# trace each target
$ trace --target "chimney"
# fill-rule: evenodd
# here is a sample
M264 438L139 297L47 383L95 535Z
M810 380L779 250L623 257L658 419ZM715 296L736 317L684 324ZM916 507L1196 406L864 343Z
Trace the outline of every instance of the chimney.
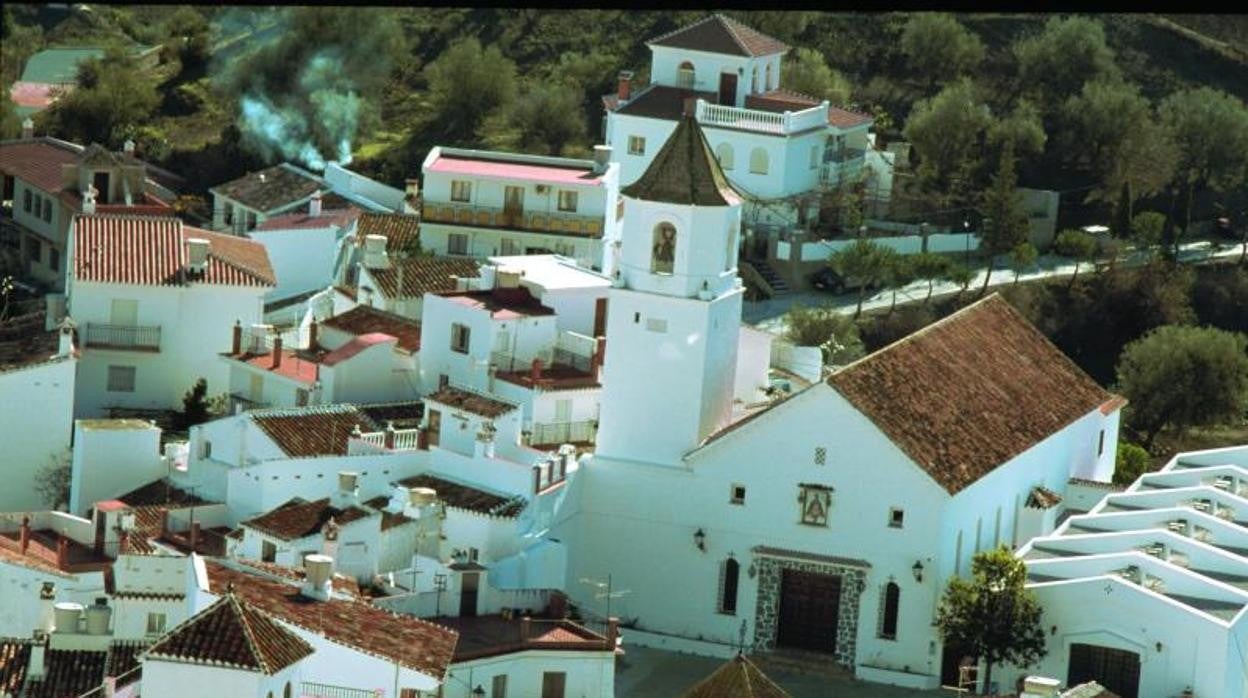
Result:
M617 644L617 639L619 635L619 618L612 616L607 619L607 636L609 649L614 650Z
M383 439L383 445L388 450L393 450L395 443L395 428L392 422L388 421L384 430Z
M103 698L115 698L116 694L116 687L117 677L105 676L103 684Z
M491 421L486 421L482 425L476 436L474 454L480 458L494 458L495 454L495 439L497 430Z
M338 471L338 488L331 500L331 504L337 508L344 508L357 504L359 491L358 484L359 473L351 471Z
M68 539L62 535L57 540L56 552L57 558L56 564L59 569L64 570L68 567L69 561L69 552Z
M531 366L530 379L532 383L536 385L541 380L542 376L543 365L540 358L533 358Z
M127 155L133 156L135 153L135 141L128 139L123 143L123 152Z
M539 465L532 466L533 482L533 491L536 495L541 489L541 466Z
M26 555L29 545L31 529L30 524L30 520L28 516L23 516L20 531L20 551L22 555Z
M34 136L34 124L33 119L28 117L21 123L21 137L24 139L32 139Z
M306 577L301 592L306 597L323 601L328 601L331 595L334 560L331 556L319 554L312 554L304 557L304 562Z
M232 349L231 353L234 355L240 355L242 348L242 329L240 320L236 320L236 322L232 329Z
M273 339L272 360L272 368L276 369L280 367L282 359L282 339L280 335L276 335Z
M414 202L419 196L419 180L414 178L405 179L405 194L408 200Z
M51 582L44 582L39 593L40 607L38 626L37 631L41 631L45 633L52 633L55 627L55 585Z
M695 116L696 112L696 99L693 97L684 97L682 104L682 116L687 118Z
M197 521L191 523L190 532L190 547L192 552L196 552L200 538L201 524Z
M28 680L40 680L44 678L46 674L46 653L48 642L48 637L46 633L36 631L32 645L26 676Z
M364 242L364 266L368 269L386 269L390 267L386 247L387 238L382 235L366 235Z
M340 526L331 515L323 526L321 531L323 536L322 551L323 555L332 559L336 556L340 529Z
M605 353L607 342L606 337L598 337L594 353L591 359L591 373L596 375L603 365L605 360Z
M317 321L313 318L309 325L308 342L308 349L315 350L318 346L318 331L319 329Z
M68 356L72 354L74 347L73 343L74 333L74 323L67 317L61 320L59 326L58 349L58 356Z
M597 174L605 173L609 166L612 153L612 147L608 145L595 145L593 148L594 172Z
M187 238L188 270L192 273L201 275L205 272L210 245L210 241L200 238Z
M532 622L530 617L526 615L527 616L522 617L520 623L520 642L526 642L530 638Z
M618 102L622 104L628 102L631 98L631 81L634 74L630 71L620 71L618 75L617 97Z
M311 196L309 204L309 216L314 218L320 216L322 212L322 195L320 191L316 191Z
M88 184L83 196L82 207L82 213L90 215L96 212L97 199L99 192L92 184Z

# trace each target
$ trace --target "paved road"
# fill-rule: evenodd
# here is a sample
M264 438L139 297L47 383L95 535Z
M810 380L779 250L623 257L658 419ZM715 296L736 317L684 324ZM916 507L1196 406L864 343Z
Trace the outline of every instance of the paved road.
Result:
M743 321L763 330L782 335L786 326L786 314L791 306L797 303L810 307L831 304L843 313L853 313L857 302L856 294L831 295L823 292L811 291L755 302L745 302L742 315ZM1183 262L1202 262L1217 258L1237 259L1242 253L1241 244L1215 246L1206 240L1181 245L1179 259ZM1075 263L1067 258L1054 255L1044 255L1038 259L1036 268L1019 276L1022 281L1069 276L1075 272ZM897 291L897 305L923 301L928 293L928 283L920 280ZM864 310L889 307L893 299L893 291L887 290L869 295L862 306ZM1014 272L999 265L994 268L990 282L990 287L1014 284ZM1119 266L1140 266L1149 258L1145 253L1132 249L1119 259ZM961 289L957 285L947 282L937 282L934 286L934 298L956 293ZM977 289L982 286L987 267L979 267L969 289ZM1092 272L1092 264L1084 263L1079 266L1079 275Z

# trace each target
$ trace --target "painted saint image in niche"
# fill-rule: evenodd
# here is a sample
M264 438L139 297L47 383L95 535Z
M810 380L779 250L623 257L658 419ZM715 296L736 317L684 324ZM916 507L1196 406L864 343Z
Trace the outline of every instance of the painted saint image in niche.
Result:
M676 246L676 229L671 223L661 223L654 228L652 252L652 262L651 271L657 273L673 273Z

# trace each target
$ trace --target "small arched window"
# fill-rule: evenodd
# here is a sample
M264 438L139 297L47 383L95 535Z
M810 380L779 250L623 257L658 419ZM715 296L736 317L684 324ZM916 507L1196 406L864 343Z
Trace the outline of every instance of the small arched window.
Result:
M768 155L765 149L761 147L757 147L752 150L750 154L749 171L755 174L767 174L768 170L769 160Z
M739 224L732 227L727 238L727 242L725 264L725 270L730 271L736 268L739 246Z
M770 91L774 88L773 79L773 72L771 63L765 66L765 89Z
M895 582L890 581L884 587L881 600L880 622L879 629L879 637L887 639L896 639L898 618L898 612L900 588Z
M719 612L726 614L735 614L737 605L737 594L739 583L740 564L733 558L729 557L721 563L719 591Z
M667 222L661 222L653 229L651 272L669 274L673 273L676 250L677 238L675 226Z
M694 65L688 61L683 61L678 68L678 83L680 87L690 89L694 87L696 78Z
M283 698L293 698L293 691L291 682L287 681L285 685L283 691Z
M752 70L751 93L755 93L759 92L759 76L757 67L755 66Z
M734 152L731 144L727 142L723 142L716 147L715 152L716 157L722 170L732 170L734 167Z

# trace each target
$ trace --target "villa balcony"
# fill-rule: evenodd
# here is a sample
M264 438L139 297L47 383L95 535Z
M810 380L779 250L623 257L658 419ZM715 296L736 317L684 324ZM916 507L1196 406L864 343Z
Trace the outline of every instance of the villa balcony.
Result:
M86 323L83 345L89 348L116 349L133 351L160 352L161 326L133 326L93 323Z
M559 212L542 212L515 210L453 202L433 202L425 201L421 215L423 222L494 229L509 230L589 238L601 238L603 231L603 218Z
M570 422L559 422L533 425L529 441L531 446L537 447L544 446L558 446L566 443L581 444L593 444L596 439L597 422L592 420Z
M301 682L300 698L377 698L385 695L385 691L377 689L361 689L309 682Z
M816 129L826 129L828 122L828 103L818 105L799 111L777 112L755 109L747 109L708 103L704 100L698 100L695 115L698 122L706 127L725 128L780 135L792 135Z
M261 409L269 407L271 403L257 401L238 393L231 393L229 396L228 414L239 414L243 412Z

